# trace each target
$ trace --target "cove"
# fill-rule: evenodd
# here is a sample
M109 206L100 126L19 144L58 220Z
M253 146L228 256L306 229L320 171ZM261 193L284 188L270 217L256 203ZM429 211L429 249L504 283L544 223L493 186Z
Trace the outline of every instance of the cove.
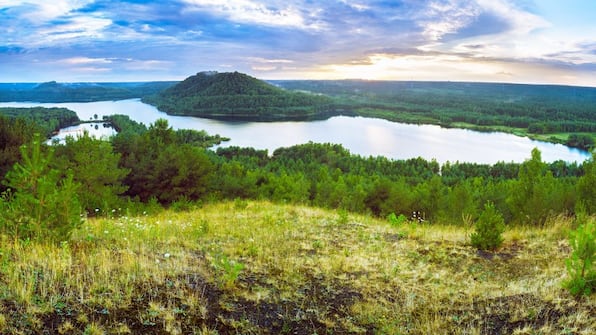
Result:
M486 164L494 164L498 162L522 162L529 158L533 148L537 148L541 151L543 161L550 162L558 160L581 163L591 157L588 152L558 144L543 142L504 133L492 132L488 133L462 129L444 128L433 125L419 125L398 123L372 118L339 116L319 121L293 122L235 122L214 120L184 116L173 116L159 111L153 106L142 103L138 98L127 100L93 102L85 103L44 103L24 102L0 103L0 107L63 107L75 111L81 120L92 120L96 114L99 120L104 116L116 114L128 115L131 119L148 125L160 118L166 119L174 129L189 129L204 130L211 134L218 134L232 139L220 146L252 147L258 149L266 149L271 153L278 148L311 142L341 144L352 153L366 157L371 156L384 156L391 159L405 159L421 157L427 160L434 159L441 164L448 162L468 162ZM109 136L115 134L111 128L95 127L91 123L62 129L56 138L79 134L84 130L96 136Z

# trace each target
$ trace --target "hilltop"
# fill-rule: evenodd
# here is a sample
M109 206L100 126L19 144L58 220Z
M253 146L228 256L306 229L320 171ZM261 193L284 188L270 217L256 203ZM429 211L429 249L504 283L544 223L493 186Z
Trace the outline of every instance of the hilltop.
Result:
M136 216L116 209L108 217L88 219L68 243L58 245L34 241L2 240L0 281L0 333L113 334L532 334L594 334L596 301L590 297L575 299L560 286L565 277L565 261L570 249L566 237L572 220L558 217L546 228L509 227L505 234L505 244L495 252L478 251L467 243L471 227L448 225L402 223L397 225L367 216L300 206L238 200L211 204L182 211L153 209Z
M300 120L323 119L335 114L330 98L322 95L291 91L280 88L242 73L236 72L223 73L213 72L200 72L171 87L156 95L145 97L142 101L154 105L159 109L169 114L201 117L217 119L254 121Z

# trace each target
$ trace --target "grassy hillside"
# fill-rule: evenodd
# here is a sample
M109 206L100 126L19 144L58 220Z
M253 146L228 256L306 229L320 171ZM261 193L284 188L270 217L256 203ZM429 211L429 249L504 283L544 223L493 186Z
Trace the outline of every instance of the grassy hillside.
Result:
M596 330L596 301L594 297L574 299L559 285L565 277L564 259L569 255L566 233L571 223L565 219L554 220L547 229L511 228L505 233L505 245L495 253L480 252L468 245L469 227L403 224L393 227L385 220L305 207L258 202L235 201L208 205L185 212L165 211L129 217L115 209L112 218L89 219L69 243L57 246L33 242L17 242L4 238L0 252L0 333L9 334L221 334L593 334Z
M259 121L294 120L306 120L326 118L333 114L331 103L331 99L321 95L292 92L275 86L242 73L234 72L227 73L207 72L200 72L169 88L158 94L143 98L144 102L154 105L159 109L169 114L204 117L217 119Z

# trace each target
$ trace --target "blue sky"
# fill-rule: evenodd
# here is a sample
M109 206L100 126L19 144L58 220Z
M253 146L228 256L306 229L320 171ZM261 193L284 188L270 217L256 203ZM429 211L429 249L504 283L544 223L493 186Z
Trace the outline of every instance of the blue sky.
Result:
M180 80L197 72L207 70L244 72L262 79L339 79L350 78L396 80L474 81L559 84L596 86L596 0L328 0L169 0L156 1L120 0L0 0L0 82L83 81L121 81Z

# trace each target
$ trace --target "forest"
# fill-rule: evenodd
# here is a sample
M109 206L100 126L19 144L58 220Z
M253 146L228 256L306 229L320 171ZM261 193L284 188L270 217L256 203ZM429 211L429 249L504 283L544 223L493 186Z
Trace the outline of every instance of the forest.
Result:
M44 136L49 137L52 133L56 132L60 129L76 124L80 121L76 113L65 108L45 108L41 107L23 108L0 107L0 116L4 115L10 118L15 118L26 119L32 124L37 125Z
M497 83L391 81L337 80L326 81L310 80L296 80L294 81L271 81L275 84L287 89L314 92L334 98L337 110L348 110L360 116L376 117L401 122L423 124L436 124L445 127L467 128L480 131L502 131L588 150L593 149L596 138L596 92L595 88L548 85L530 85Z
M124 116L112 116L120 132L109 141L101 141L87 135L78 139L70 138L63 144L56 143L51 146L40 144L38 162L31 159L30 147L18 148L40 139L33 136L39 125L28 119L4 117L0 118L2 160L3 189L18 194L19 188L12 179L19 169L53 171L57 178L50 182L55 190L60 190L60 181L70 176L77 189L76 195L84 212L91 215L99 211L128 206L132 203L156 203L166 206L179 205L186 202L206 202L227 199L263 199L283 203L305 204L384 217L390 214L408 216L417 211L426 221L456 224L479 216L486 203L491 202L508 223L542 226L557 215L572 215L579 209L592 215L596 210L596 172L593 159L581 164L558 161L548 164L543 162L537 149L529 152L527 161L521 164L501 162L493 165L453 162L442 165L420 158L405 160L392 160L382 157L364 157L352 154L340 145L312 143L277 149L273 152L236 147L208 149L226 139L193 130L173 130L163 118L146 128ZM37 167L26 165L43 164Z
M0 102L25 101L33 101L42 103L61 102L85 102L128 99L135 98L139 98L159 92L168 87L172 86L176 82L158 82L104 83L59 83L53 81L42 83L0 83Z

